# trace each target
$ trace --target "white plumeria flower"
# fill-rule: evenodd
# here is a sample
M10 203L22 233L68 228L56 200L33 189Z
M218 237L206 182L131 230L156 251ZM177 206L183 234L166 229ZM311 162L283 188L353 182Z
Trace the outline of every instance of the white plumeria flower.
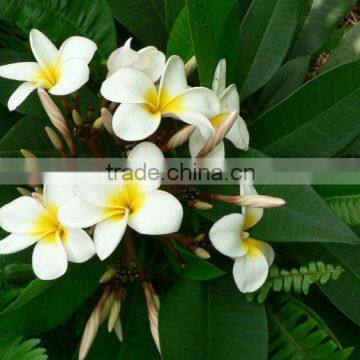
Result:
M83 86L89 80L89 69L88 65L92 58L97 48L96 44L92 41L86 38L78 36L74 36L67 39L58 50L55 46L44 34L34 28L30 33L30 45L34 56L37 62L23 62L0 66L0 76L6 78L20 81L24 81L11 96L8 102L8 107L10 111L15 110L30 94L34 90L40 87L48 90L51 94L60 96L69 94L74 92Z
M74 197L63 206L60 211L60 220L69 226L86 227L96 224L94 235L94 242L97 254L102 260L111 255L120 242L128 225L134 230L142 234L153 235L167 234L178 231L183 217L183 210L179 201L169 193L158 189L160 185L160 180L142 179L136 179L135 176L129 177L129 173L118 173L118 180L100 184L81 185L76 188L78 196ZM157 146L149 142L143 142L136 146L130 153L128 159L128 167L133 170L138 169L146 162L147 168L154 168L160 171L164 161L163 154Z
M220 111L213 117L209 120L216 130L234 111L240 112L240 99L235 84L226 87L226 60L222 59L218 64L215 72L212 87L212 89L217 96L220 102ZM225 137L227 139L233 143L235 147L247 151L249 146L249 133L245 121L238 115L232 127ZM202 166L205 166L211 169L217 168L224 169L225 148L223 142L220 142L202 161ZM195 158L207 141L197 129L189 138L189 146L191 157Z
M121 103L114 115L113 122L113 128L116 135L121 138L128 141L135 141L144 139L153 134L159 127L161 118L168 117L179 119L198 128L204 138L209 140L214 134L214 129L208 119L219 113L220 105L217 96L209 89L202 87L188 88L183 61L177 56L173 56L167 61L158 89L150 78L138 69L130 68L122 68L106 80L102 85L101 92L104 97L111 101Z
M79 228L67 227L58 219L58 211L64 202L73 196L71 187L52 186L44 185L44 203L42 204L33 198L28 196L23 196L0 208L0 226L11 234L4 239L0 241L0 254L10 254L24 249L36 243L32 257L32 266L37 277L44 280L51 280L60 277L66 272L68 261L79 263L85 262L95 254L95 250L93 242L87 233L83 230Z
M238 213L227 215L222 218L215 223L210 230L209 235L211 241L214 246L219 252L234 259L233 276L236 284L240 291L244 293L253 292L259 289L264 283L268 275L269 268L272 264L274 259L274 252L271 246L265 242L254 239L249 236L247 230L257 224L261 219L263 215L263 209L242 207L242 214ZM253 195L257 193L251 182L247 181L240 184L240 195Z
M110 56L107 63L108 71L108 77L112 75L117 71L123 68L128 67L138 69L144 73L155 83L160 77L164 69L166 58L164 54L155 47L152 46L146 47L138 51L131 49L131 44L132 38L129 38L123 46L113 52Z

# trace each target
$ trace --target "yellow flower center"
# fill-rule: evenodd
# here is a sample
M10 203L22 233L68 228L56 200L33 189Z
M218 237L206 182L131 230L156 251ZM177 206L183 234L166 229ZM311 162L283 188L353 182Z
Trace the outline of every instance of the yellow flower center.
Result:
M57 63L54 65L47 65L45 70L42 70L38 75L36 79L36 82L40 82L45 89L49 89L56 85L59 81L61 77L62 74L60 68Z
M179 96L172 98L164 87L159 94L151 89L147 92L146 97L147 107L150 113L155 115L169 113L180 113L182 109L183 105L183 100L181 96Z

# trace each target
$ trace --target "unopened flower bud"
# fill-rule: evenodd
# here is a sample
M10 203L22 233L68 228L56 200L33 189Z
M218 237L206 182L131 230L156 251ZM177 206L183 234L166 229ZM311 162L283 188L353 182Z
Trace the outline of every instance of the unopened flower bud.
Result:
M43 194L43 187L41 186L35 186L34 191L35 189L35 192L39 194Z
M111 333L120 316L121 306L121 300L116 298L115 298L110 311L108 323L108 331Z
M102 276L100 279L100 283L105 283L112 279L114 277L116 273L116 269L114 268L109 268Z
M21 149L20 151L23 157L25 158L29 158L29 159L33 158L37 158L34 154L29 151L25 149Z
M101 111L101 117L105 128L109 133L113 135L114 133L112 125L112 122L113 116L110 111L106 108L102 108Z
M195 200L195 201L190 202L189 205L194 208L198 210L209 210L213 208L213 205L210 204L205 202Z
M77 126L81 126L83 124L84 120L81 116L78 111L74 109L72 112L72 116L75 124Z
M206 234L203 233L198 235L194 238L194 242L198 243L204 241L206 237Z
M97 130L101 130L104 126L103 121L101 117L97 118L94 122L92 128L93 126L93 129Z
M24 188L20 187L17 187L17 191L23 196L32 196L32 193L28 190Z
M186 77L188 77L196 70L197 66L197 64L195 56L193 56L185 65L185 73Z
M194 251L195 254L200 258L206 260L210 258L210 255L208 251L200 247L197 247Z
M72 155L76 154L76 149L72 139L72 137L68 127L65 119L62 113L55 103L44 89L38 87L38 94L42 104L48 116L52 123L57 129L64 139L69 148Z
M284 199L267 196L255 194L253 195L248 195L230 196L218 194L212 194L210 199L227 202L235 205L248 207L253 208L267 208L283 206L285 203Z
M163 152L165 152L173 150L182 145L190 138L191 134L195 131L196 127L193 125L188 125L173 135L162 149Z
M54 130L49 127L45 127L45 130L51 142L57 151L64 157L66 157L66 154L64 148L63 143L59 136L58 136Z
M114 331L116 335L120 342L124 341L123 340L123 331L121 319L119 318L116 323L114 327Z
M32 195L32 197L42 205L44 205L44 199L43 195L36 192L34 192L30 195Z

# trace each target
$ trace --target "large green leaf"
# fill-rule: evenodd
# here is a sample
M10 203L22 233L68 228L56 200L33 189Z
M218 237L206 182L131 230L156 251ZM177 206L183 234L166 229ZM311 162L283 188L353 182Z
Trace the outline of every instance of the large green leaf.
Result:
M352 320L360 326L360 308L357 301L360 296L360 245L321 244L298 246L294 249L294 255L304 264L309 261L320 260L329 263L340 265L345 269L340 281L329 282L323 285L319 285L320 288L333 304Z
M0 0L0 18L6 20L15 22L26 34L34 27L44 32L49 37L54 40L62 40L72 35L78 35L87 37L95 41L103 58L105 58L116 48L116 36L114 22L106 0L54 0L50 1L46 0L24 0L20 2L16 0Z
M320 0L301 0L301 21L298 27L298 30L290 56L292 58L314 53L316 51L321 47L330 35L331 33L341 21L349 10L356 4L356 0L328 0L324 1Z
M360 123L358 119L358 108L360 104L360 79L357 75L360 70L360 61L355 61L338 67L324 73L306 84L277 106L264 113L254 124L251 128L252 140L252 146L260 149L269 155L279 157L330 157L335 155L360 134Z
M165 5L166 21L168 30L170 31L175 21L186 4L186 0L165 0Z
M90 360L100 359L123 360L157 360L161 358L158 353L151 335L147 308L144 295L140 284L135 284L128 288L124 304L121 309L121 317L123 328L124 340L121 344L114 333L109 334L107 330L107 325L105 322L96 337L95 342L87 358Z
M113 0L108 0L111 9L115 18L141 41L145 46L153 45L165 50L168 33L166 21L164 0Z
M345 33L335 49L331 52L330 57L326 62L322 69L324 70L328 70L336 66L352 61L356 60L360 58L360 25L356 25L349 30Z
M297 0L254 0L240 28L240 52L238 72L238 83L242 100L260 89L265 83L271 79L281 65L291 44L292 37L296 26L296 20Z
M258 360L267 358L267 324L265 312L262 305L253 303L247 303L244 296L238 291L231 277L222 277L216 280L205 283L198 283L186 280L180 280L166 296L162 302L160 309L160 322L159 326L162 354L163 360L176 359L201 360L220 359L224 360L245 359L249 360L254 359Z
M34 116L40 118L46 118L46 115L35 91L24 102L16 111L27 115ZM18 51L7 49L0 49L0 65L26 61L34 61L34 57L30 54L26 52ZM6 79L0 77L0 86L1 90L0 95L0 103L6 106L11 95L20 84L20 82ZM3 112L7 113L8 109Z
M180 56L185 62L189 60L194 54L194 50L191 35L189 23L188 12L185 6L177 18L174 24L170 33L169 38L167 49L167 56L176 55Z
M279 69L273 77L264 88L261 94L258 106L258 109L263 112L276 105L287 97L303 84L306 76L310 61L310 56L304 56L289 61Z
M106 265L97 259L95 259L85 264L79 264L73 265L73 268L68 270L67 274L61 278L56 280L50 281L35 280L26 287L17 300L8 306L0 315L0 327L19 333L27 335L33 335L50 329L63 322L92 294L99 284L99 278L106 268Z
M238 30L239 22L237 14L237 4L235 0L205 0L201 1L195 0L187 0L187 5L189 17L189 21L194 48L201 84L205 86L211 86L215 69L219 61L224 57L227 61L227 77L229 82L234 82L238 55Z

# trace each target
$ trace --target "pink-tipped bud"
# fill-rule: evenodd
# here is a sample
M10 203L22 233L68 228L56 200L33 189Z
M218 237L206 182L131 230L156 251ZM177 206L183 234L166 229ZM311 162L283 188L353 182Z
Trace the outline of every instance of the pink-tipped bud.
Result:
M154 341L160 354L161 354L160 342L159 337L159 311L160 303L158 298L151 284L143 283L144 294L145 294L148 311L148 315L150 324L150 330ZM155 301L155 297L157 298Z
M173 135L162 149L164 153L165 152L173 150L182 145L190 138L191 134L195 131L196 127L192 125L188 125Z
M215 147L221 143L233 125L238 115L238 111L233 111L226 119L226 120L222 122L220 126L216 129L215 134L213 138L207 141L196 157L198 159L206 157Z
M71 154L76 155L76 149L70 132L65 119L62 113L58 107L45 90L41 88L38 88L38 94L41 102L48 116L52 123L63 137L70 150Z
M211 199L225 202L240 206L243 206L253 208L264 208L279 207L285 205L284 199L267 196L255 194L253 195L248 195L230 196L218 194L212 194Z

